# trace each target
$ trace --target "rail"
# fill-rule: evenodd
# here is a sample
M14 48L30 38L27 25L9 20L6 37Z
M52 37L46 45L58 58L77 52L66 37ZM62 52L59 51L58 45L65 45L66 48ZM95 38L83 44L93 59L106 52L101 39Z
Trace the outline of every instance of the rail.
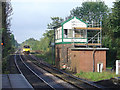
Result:
M63 70L59 70L59 69L55 68L50 65L49 65L47 63L44 63L44 62L39 62L40 65L39 66L43 66L41 68L45 70L49 70L48 72L52 73L52 72L50 72L50 69L51 69L57 72L57 73L61 73L62 75L66 75L64 77L69 77L69 79L68 80L65 79L60 77L59 75L53 74L54 75L66 81L66 82L70 83L70 84L75 85L76 87L78 87L78 88L83 88L84 89L85 88L86 89L88 86L89 88L102 89L105 88L105 87L98 85L92 82L90 82L85 80L74 76L66 72L64 72ZM79 84L76 84L71 81L69 81L71 79L75 80L77 82L78 80L80 83L82 83L82 86L79 85ZM39 61L34 57L32 55L30 55L32 59L33 58L34 60ZM44 67L46 67L44 68ZM83 85L83 84L85 84ZM37 63L38 64L38 63ZM85 85L85 86L84 85Z
M53 87L44 80L38 75L25 63L20 55L19 56L21 61L28 70L32 73L43 82L48 85L51 89L56 89ZM16 54L14 58L15 59L15 63L18 70L24 77L25 78L26 78L23 73L20 69L20 68L16 60Z

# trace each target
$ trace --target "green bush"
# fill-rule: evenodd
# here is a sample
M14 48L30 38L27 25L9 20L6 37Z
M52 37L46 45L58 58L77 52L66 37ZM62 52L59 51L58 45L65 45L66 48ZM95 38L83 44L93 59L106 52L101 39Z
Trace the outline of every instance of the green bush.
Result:
M10 56L6 56L5 58L2 58L2 73L5 74L9 74L8 67L8 61L7 61Z
M44 59L44 61L45 61L50 64L53 64L53 55L52 51L47 51L49 52L45 52L41 54L37 54L35 55L36 57Z

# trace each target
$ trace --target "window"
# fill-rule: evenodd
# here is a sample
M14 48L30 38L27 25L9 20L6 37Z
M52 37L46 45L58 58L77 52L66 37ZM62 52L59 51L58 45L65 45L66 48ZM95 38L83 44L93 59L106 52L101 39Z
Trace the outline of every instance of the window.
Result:
M86 34L85 30L75 30L75 38L85 38Z
M71 29L69 29L68 37L71 38L73 38L73 30Z
M75 30L75 38L80 38L80 30Z
M84 30L80 30L80 38L83 38L84 36Z
M68 30L66 29L64 29L64 38L67 38L68 36Z

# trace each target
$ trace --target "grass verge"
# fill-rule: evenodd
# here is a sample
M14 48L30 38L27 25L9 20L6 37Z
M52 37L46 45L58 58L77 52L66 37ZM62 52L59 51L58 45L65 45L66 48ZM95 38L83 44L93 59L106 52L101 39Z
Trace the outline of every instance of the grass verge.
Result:
M83 72L81 71L80 73L74 74L75 76L85 79L92 81L98 81L112 78L116 77L120 77L120 75L116 75L115 73L109 72L101 72L103 73L95 72Z
M54 61L52 54L53 53L49 53L47 52L45 53L40 54L36 54L34 55L38 58L40 58L44 59L44 61L50 64L54 64L53 59Z
M98 81L112 78L116 77L120 77L120 75L116 75L115 73L111 72L104 72L100 73L96 72L83 72L81 71L80 73L74 74L76 76L80 78L81 78L91 81ZM43 58L44 60L45 61L50 64L51 64L53 63L52 59L53 61L52 53L43 53L41 54L36 54L35 56L39 58ZM107 69L112 69L112 67L107 67Z

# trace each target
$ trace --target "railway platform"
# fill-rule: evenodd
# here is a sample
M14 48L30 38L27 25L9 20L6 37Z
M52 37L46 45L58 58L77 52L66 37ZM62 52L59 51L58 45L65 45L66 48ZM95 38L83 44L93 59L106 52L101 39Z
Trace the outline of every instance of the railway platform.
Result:
M22 74L2 74L2 88L3 90L6 89L24 89L27 90L25 89L32 90L33 90L33 88L30 84Z

